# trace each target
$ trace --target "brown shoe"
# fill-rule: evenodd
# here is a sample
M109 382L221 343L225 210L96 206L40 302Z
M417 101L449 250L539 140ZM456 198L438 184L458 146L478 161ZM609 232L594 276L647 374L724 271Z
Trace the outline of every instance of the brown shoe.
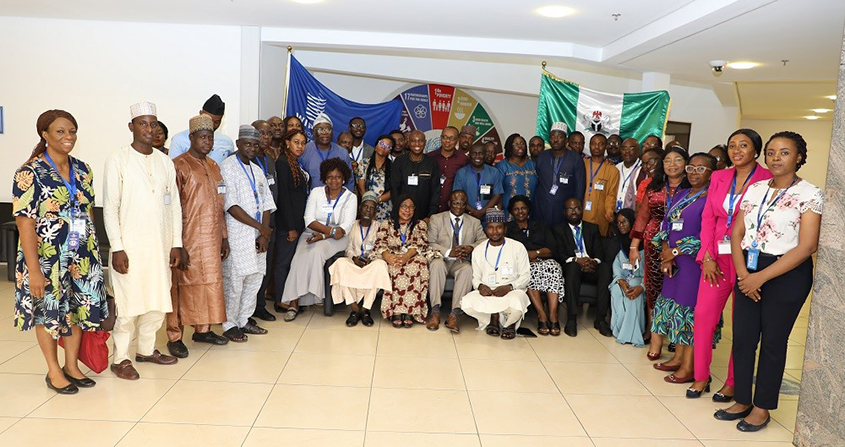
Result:
M454 313L450 313L447 318L445 326L450 329L453 333L458 334L460 333L460 325L458 317Z
M119 378L126 380L138 380L140 376L130 360L126 359L118 364L111 364L110 368L113 373Z
M432 312L432 313L427 322L426 327L429 330L434 331L438 330L441 321L440 312Z
M138 362L148 362L157 364L162 365L171 365L177 363L178 359L172 356L161 354L158 350L154 350L153 354L149 356L139 355L141 354L136 354L135 360Z

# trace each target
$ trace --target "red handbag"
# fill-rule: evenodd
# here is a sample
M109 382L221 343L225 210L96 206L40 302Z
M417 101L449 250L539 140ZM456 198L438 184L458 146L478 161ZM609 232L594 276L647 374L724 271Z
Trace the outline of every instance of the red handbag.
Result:
M109 363L108 356L109 356L107 342L111 335L107 331L99 330L97 331L83 331L81 341L79 352L79 360L96 373L100 373L106 369ZM65 347L63 341L64 337L60 337L58 341L59 346Z

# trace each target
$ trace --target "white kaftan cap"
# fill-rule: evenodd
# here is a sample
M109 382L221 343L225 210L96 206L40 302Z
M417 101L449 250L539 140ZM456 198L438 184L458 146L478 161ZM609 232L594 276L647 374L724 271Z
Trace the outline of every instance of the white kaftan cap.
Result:
M140 116L144 116L148 115L157 116L156 105L147 101L133 104L130 108L131 119L134 119Z
M313 121L313 125L315 128L318 124L325 123L329 124L329 126L332 126L332 122L330 118L325 112L321 112Z
M561 131L565 133L568 131L567 126L564 122L560 122L560 121L552 124L550 131L550 132L557 131Z

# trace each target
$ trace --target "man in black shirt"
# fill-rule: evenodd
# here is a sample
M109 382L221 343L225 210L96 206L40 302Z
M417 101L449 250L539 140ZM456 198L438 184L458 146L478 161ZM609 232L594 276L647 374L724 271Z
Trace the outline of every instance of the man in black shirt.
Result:
M440 193L440 176L439 169L435 160L424 155L426 139L422 131L414 130L408 136L408 142L409 152L396 158L391 167L391 198L397 198L404 194L410 195L416 204L414 219L424 219L427 223L428 217L438 212ZM398 207L398 202L393 204Z

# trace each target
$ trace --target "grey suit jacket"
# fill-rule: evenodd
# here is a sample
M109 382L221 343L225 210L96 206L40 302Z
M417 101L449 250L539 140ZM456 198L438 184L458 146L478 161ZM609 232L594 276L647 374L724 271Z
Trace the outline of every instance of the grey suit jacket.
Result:
M428 229L429 245L446 257L451 249L452 245L453 232L452 225L452 215L450 211L445 211L431 216ZM487 240L486 235L478 219L468 214L464 213L461 217L462 222L460 238L461 245L470 245L474 247Z

